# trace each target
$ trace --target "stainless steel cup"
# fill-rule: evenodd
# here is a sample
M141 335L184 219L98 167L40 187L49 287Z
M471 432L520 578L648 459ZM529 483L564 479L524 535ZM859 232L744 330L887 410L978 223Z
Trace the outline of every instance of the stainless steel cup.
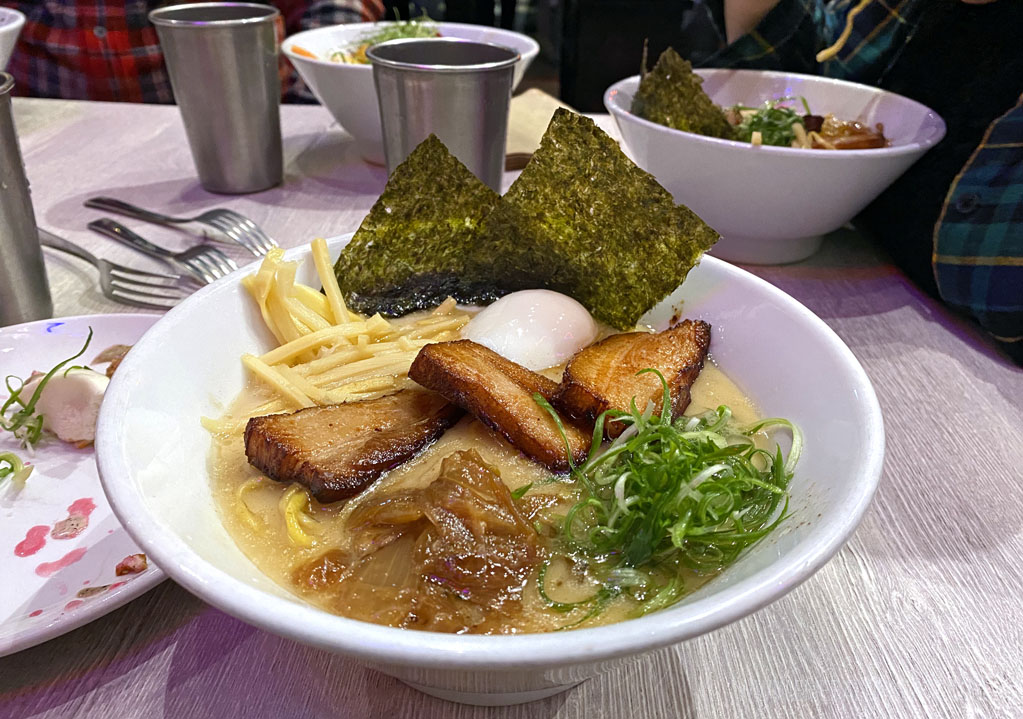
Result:
M53 308L28 185L13 120L10 94L15 83L12 75L0 72L0 326L51 317Z
M515 51L501 46L452 38L390 40L368 48L367 55L372 63L380 110L387 167L391 173L417 145L433 132L478 178L500 193L514 66L521 56Z
M256 192L279 184L283 177L283 159L279 113L280 91L276 27L280 14L275 8L260 4L220 2L169 6L152 11L148 18L156 26L177 103L181 111L193 157L202 186L210 192L234 194Z

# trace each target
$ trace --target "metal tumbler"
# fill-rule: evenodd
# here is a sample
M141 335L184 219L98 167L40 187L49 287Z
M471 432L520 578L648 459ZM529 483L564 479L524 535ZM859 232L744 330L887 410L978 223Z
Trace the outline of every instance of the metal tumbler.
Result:
M14 81L11 75L0 72L0 326L52 317L53 308L26 175L12 116L11 97Z
M279 112L281 86L278 71L278 43L276 28L281 13L275 8L252 3L202 3L165 7L152 11L148 18L156 26L176 101L180 109L201 185L210 192L233 194L256 192L279 184L283 178L283 158Z
M393 40L370 47L366 54L372 62L381 118L387 171L392 172L416 146L433 132L478 178L500 193L506 143L508 117L514 66L520 56L516 51L496 45L451 38Z

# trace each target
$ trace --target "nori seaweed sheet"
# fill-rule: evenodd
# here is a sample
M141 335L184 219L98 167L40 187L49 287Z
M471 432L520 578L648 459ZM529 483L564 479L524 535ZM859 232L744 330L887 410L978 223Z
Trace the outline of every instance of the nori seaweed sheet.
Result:
M473 277L492 277L503 290L547 288L565 293L582 303L598 319L620 330L633 329L641 316L680 284L704 251L717 241L719 235L687 207L675 205L671 194L650 175L628 159L615 142L588 118L560 108L555 114L534 156L485 222L481 251L473 256L467 270Z
M470 281L465 269L468 259L478 251L481 222L500 201L500 196L473 175L434 135L430 135L392 173L384 190L335 264L334 271L347 303L357 311L368 314L379 312L387 316L400 316L414 310L434 307L450 295L464 302L487 303L498 297L488 272L481 285Z
M663 52L652 70L648 72L643 67L643 76L632 102L631 112L645 119L678 130L725 139L736 139L734 128L729 124L720 108L715 104L701 87L703 80L693 72L692 65L670 47Z

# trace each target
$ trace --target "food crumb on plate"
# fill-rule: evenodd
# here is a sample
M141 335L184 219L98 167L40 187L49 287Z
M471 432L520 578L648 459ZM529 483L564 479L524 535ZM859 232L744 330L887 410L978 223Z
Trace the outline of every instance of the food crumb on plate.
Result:
M148 566L147 556L143 553L126 556L116 567L115 572L117 576L140 573L146 570Z

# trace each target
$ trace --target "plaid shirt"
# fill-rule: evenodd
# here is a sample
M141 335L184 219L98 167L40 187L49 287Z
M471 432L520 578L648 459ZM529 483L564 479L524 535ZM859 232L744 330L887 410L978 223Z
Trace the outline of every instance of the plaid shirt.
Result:
M952 182L933 228L933 270L938 292L945 302L973 316L1002 346L1015 361L1023 364L1023 95L1019 95L1022 76L1016 83L1017 102L989 124L986 132ZM854 18L852 34L835 59L817 64L816 53L832 44L843 30L848 12L858 0L781 0L753 31L706 59L702 64L715 67L747 67L824 75L882 86L921 23L921 17L938 0L873 0ZM1016 0L1000 0L999 4L1020 2ZM940 146L931 153L950 150ZM978 47L975 52L983 54L986 48Z
M158 7L181 3L162 0L135 0L79 2L75 0L3 0L0 5L18 9L26 16L26 22L7 70L16 78L16 94L71 99L166 103L174 101L155 28L148 22L148 13ZM269 3L280 10L287 33L338 23L377 20L384 14L383 0L275 0ZM307 92L289 68L282 85L285 99L309 100Z
M1017 104L990 125L981 143L951 185L934 232L934 249L933 260L937 282L942 296L949 303L973 315L1007 350L1017 361L1023 363L1023 95Z

